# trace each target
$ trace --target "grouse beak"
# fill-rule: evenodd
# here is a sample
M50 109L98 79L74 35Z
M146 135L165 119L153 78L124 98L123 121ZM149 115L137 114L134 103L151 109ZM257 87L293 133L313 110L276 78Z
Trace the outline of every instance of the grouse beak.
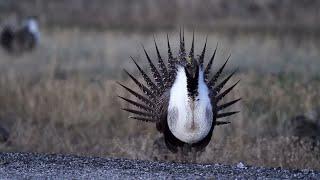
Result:
M188 65L191 65L192 63L192 58L191 57L187 57L186 60Z

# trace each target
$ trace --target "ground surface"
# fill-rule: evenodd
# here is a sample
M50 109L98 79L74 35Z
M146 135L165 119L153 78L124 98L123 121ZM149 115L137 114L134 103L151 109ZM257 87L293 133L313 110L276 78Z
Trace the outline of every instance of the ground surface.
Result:
M246 166L240 163L237 165L232 166L217 164L208 165L172 163L150 162L146 161L119 159L108 159L102 158L84 157L65 155L46 155L27 153L0 153L0 178L9 179L23 178L32 179L45 178L68 179L79 178L88 179L86 178L97 179L105 178L112 179L153 179L157 176L157 179L166 179L168 178L180 179L210 178L226 179L235 178L245 179L268 178L280 178L293 179L291 178L320 179L320 171L304 170L288 170L277 168L267 168Z

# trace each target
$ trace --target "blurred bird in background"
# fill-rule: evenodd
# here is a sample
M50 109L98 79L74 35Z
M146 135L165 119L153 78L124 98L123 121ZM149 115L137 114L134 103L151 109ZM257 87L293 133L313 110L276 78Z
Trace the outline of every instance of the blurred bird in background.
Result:
M22 54L22 53L31 51L38 45L40 40L40 36L39 25L36 17L29 17L25 19L20 23L14 24L8 24L4 25L0 34L0 41L2 48L11 54Z

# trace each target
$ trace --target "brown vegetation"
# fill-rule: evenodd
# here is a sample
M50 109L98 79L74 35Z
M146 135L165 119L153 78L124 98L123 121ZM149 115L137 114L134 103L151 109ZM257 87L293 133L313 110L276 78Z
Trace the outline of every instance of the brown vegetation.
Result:
M63 26L81 26L87 28L107 28L128 29L132 31L134 29L141 29L148 30L153 29L174 28L183 25L195 28L212 29L219 29L232 28L236 30L242 29L247 30L255 29L260 31L271 30L300 30L309 31L311 29L319 29L319 20L320 16L319 11L320 4L318 1L310 0L303 1L299 0L284 0L280 1L274 0L259 0L261 1L245 0L240 1L234 0L229 1L221 0L206 0L202 1L186 0L181 1L175 0L163 0L159 1L153 0L140 0L136 1L126 0L90 0L92 1L80 0L76 1L64 0L45 1L39 0L14 0L8 1L2 0L0 6L0 14L6 15L16 13L20 15L35 15L40 16L41 22L46 25Z

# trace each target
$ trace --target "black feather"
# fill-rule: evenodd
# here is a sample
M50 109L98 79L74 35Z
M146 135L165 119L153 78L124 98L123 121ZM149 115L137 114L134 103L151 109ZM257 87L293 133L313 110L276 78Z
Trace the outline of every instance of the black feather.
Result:
M207 37L206 37L204 46L201 54L199 58L199 64L202 69L203 65L206 49L207 41Z
M239 113L239 111L232 111L234 112L229 112L217 114L216 118L221 118L233 115L234 114Z
M192 74L191 75L187 69L186 67L185 71L187 79L187 85L188 95L192 98L194 99L198 94L198 83L199 75L198 70L199 72L199 66L196 66L196 72L194 78Z
M164 81L165 83L169 78L169 76L167 68L161 56L156 42L155 37L152 38L154 38L154 42L157 54L158 60L159 69L161 74Z
M132 109L124 108L122 110L132 113L137 115L151 117L153 116L151 113L140 111Z
M183 32L181 33L181 27L180 29L180 44L179 57L179 61L182 63L186 63L186 54L185 49L184 34L184 29L182 30Z
M213 61L215 57L218 45L219 44L217 44L213 54L211 57L211 58L208 63L205 70L204 75L205 73L205 79L208 83L208 77L210 73L211 68L213 63Z
M174 63L173 60L174 59L172 53L170 45L169 37L167 33L167 39L168 53L168 61L169 65L167 66L172 67Z
M152 81L149 77L142 69L137 63L134 59L133 57L130 57L140 72L148 86L149 86L149 88L155 92L158 92L159 90L158 88Z
M141 95L129 88L125 86L118 82L117 83L124 88L133 95L143 102L152 107L155 107L155 104L145 97Z
M143 48L144 52L149 63L150 68L153 75L154 79L158 86L158 87L163 87L163 82L160 74L157 69L152 62L149 56L144 47ZM163 88L159 88L161 89Z
M129 118L138 120L148 122L155 122L155 120L151 118L143 117L129 116Z
M240 98L237 99L229 102L228 102L224 104L220 105L217 107L217 111L219 111L228 107L234 104L240 100L242 99Z
M233 89L240 81L241 80L238 81L233 85L217 96L216 101L218 102L219 101Z
M220 121L216 121L215 124L216 125L218 126L221 125L229 124L231 122Z
M142 109L149 112L150 112L154 111L149 107L137 102L126 98L121 96L117 96L120 98L137 107L138 108Z
M124 69L124 72L131 78L144 94L151 98L155 98L155 94L150 91L147 87L142 84L128 72Z
M192 42L191 49L190 50L189 57L192 63L194 59L194 33L193 31Z
M173 82L176 74L176 68L175 66L176 62L172 54L171 47L170 48L170 43L168 34L167 35L168 54L168 68L169 78L168 82L172 82ZM169 85L170 87L171 83Z
M208 85L209 87L213 87L219 77L228 61L230 57L231 56L229 56L223 65L223 66L220 67L220 68L209 82Z
M219 82L221 83L217 85L213 90L214 95L215 95L220 92L220 91L229 80L235 73L236 72L238 71L236 70L233 72L226 78L221 82ZM212 87L216 84L212 84L211 87Z

